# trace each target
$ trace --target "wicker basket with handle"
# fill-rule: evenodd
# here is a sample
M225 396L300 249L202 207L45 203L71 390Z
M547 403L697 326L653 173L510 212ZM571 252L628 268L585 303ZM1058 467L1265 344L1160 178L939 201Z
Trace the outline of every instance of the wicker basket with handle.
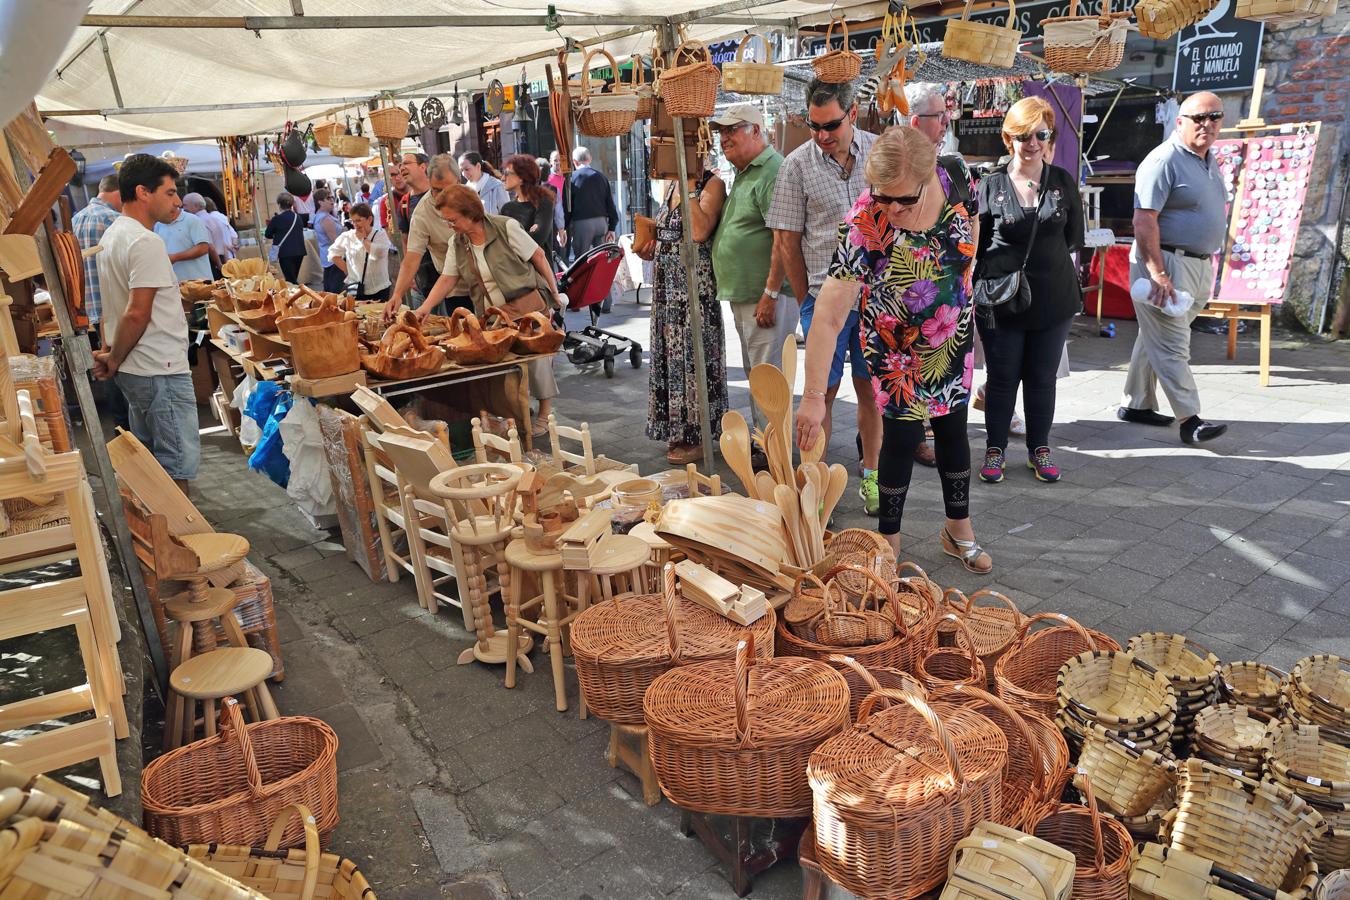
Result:
M788 602L783 608L783 620L787 629L796 636L807 641L816 641L816 624L824 612L829 590L823 582L811 570L803 570L794 580L793 589Z
M1022 32L1016 28L1016 10L1014 0L1008 2L1009 9L1005 24L1001 25L969 21L972 0L967 0L960 19L948 19L942 47L942 55L947 58L958 59L995 68L1010 68L1015 61Z
M1124 900L1128 897L1130 868L1132 861L1133 840L1125 826L1115 819L1100 813L1090 783L1084 783L1086 805L1062 804L1027 828L1035 836L1072 852L1076 859L1073 892L1073 900Z
M886 541L877 533L863 529L851 528L838 532L826 545L827 555L834 558L838 563L871 570L888 579L894 576L896 563L895 554ZM863 576L847 570L836 576L839 586L850 600L856 600L867 588L869 581Z
M826 660L844 675L850 687L850 720L856 722L863 701L874 692L887 690L911 693L926 699L928 691L919 680L909 673L898 669L881 667L865 668L850 656L836 654Z
M347 134L347 127L333 119L329 119L315 126L313 131L315 140L318 146L325 149L329 148L331 140L334 136Z
M1083 717L1116 731L1147 728L1175 713L1176 706L1175 693L1168 682L1155 668L1125 651L1087 651L1066 660L1058 675L1057 694L1061 707L1071 709Z
M1098 73L1111 70L1119 66L1123 60L1131 11L1110 13L1110 0L1106 0L1100 15L1078 15L1079 0L1071 0L1068 15L1042 19L1044 41L1044 60L1051 71L1074 74Z
M753 635L747 631L739 641L734 662L714 661L678 667L660 676L649 688L643 701L651 758L664 794L675 804L687 810L724 815L775 817L805 816L812 806L812 792L806 778L806 763L813 749L848 726L848 686L842 675L822 661L790 657L761 661L755 655Z
M407 136L410 114L407 109L401 108L393 102L392 95L386 95L386 104L370 112L369 117L371 128L377 140L381 142L398 144Z
M816 75L821 81L829 83L846 83L857 79L861 72L862 60L860 56L849 48L849 34L847 22L843 18L833 17L828 27L825 42L826 52L812 60L812 65ZM837 23L842 31L841 45L839 49L830 49L834 29Z
M1149 811L1157 797L1177 782L1177 763L1154 751L1133 748L1097 725L1085 740L1079 756L1078 765L1083 774L1077 776L1076 781L1090 780L1101 805L1111 812L1124 817L1138 817Z
M634 89L621 85L618 79L619 66L613 55L600 46L587 52L582 67L582 72L589 72L593 55L603 54L609 62L611 71L617 74L610 93L601 93L588 79L588 88L583 91L578 116L578 128L581 133L594 137L610 138L627 134L635 123L639 105L639 97Z
M1290 789L1320 811L1328 826L1328 832L1312 841L1312 851L1319 865L1328 871L1350 866L1350 749L1326 739L1318 726L1285 722L1272 729L1266 767L1266 778Z
M758 38L765 49L766 59L771 55L767 39L759 32L747 32L740 40L734 60L724 63L722 71L722 88L726 91L749 95L782 95L784 80L784 70L770 61L763 62L745 61L746 50L752 38Z
M994 666L999 658L1012 645L1025 618L1012 600L1002 593L992 589L985 588L976 591L964 600L964 604L958 612L973 638L976 650L982 660L992 687ZM977 605L978 601L988 596L997 605ZM943 596L949 605L953 602L953 589L949 589Z
M651 119L654 113L655 98L654 85L647 83L643 58L639 55L635 54L630 57L633 80L631 89L638 99L638 105L636 115L636 120L644 121Z
M623 595L592 605L578 615L571 627L571 642L580 688L590 711L602 719L616 724L643 724L643 699L652 682L675 665L732 658L745 628L700 605L682 600L676 588L674 566L667 563L663 571L663 594ZM751 626L759 656L771 659L775 614L772 608Z
M1218 0L1138 0L1133 11L1137 26L1142 35L1160 41L1168 40L1179 31L1199 21L1217 6Z
M946 613L939 622L939 628L945 619L956 628L956 645L951 647L938 647L932 650L916 663L916 674L930 691L942 686L958 684L981 686L986 685L986 673L976 649L975 642L967 627L960 617L953 613Z
M275 820L291 803L301 803L315 812L319 834L325 842L338 823L337 771L338 736L328 724L316 718L289 716L246 725L234 698L224 700L218 734L173 750L150 763L142 772L141 784L145 829L153 835L174 845L215 842L259 846L267 839ZM301 845L305 838L303 824L295 819L284 831L279 846L289 848Z
M978 825L969 837L958 842L950 860L948 881L940 900L987 900L995 897L1010 900L1070 900L1076 861L1072 854L1054 845L999 824L986 822Z
M1343 732L1350 731L1350 661L1335 655L1320 654L1302 658L1291 671L1285 694L1287 708L1286 718L1336 729Z
M657 84L657 90L670 117L691 118L707 118L714 114L717 93L721 78L720 72L712 62L710 53L702 43L695 41L685 41L674 51L672 65L660 74ZM682 57L689 58L689 62L681 63Z
M360 135L342 134L334 134L330 141L330 151L333 156L348 158L364 158L371 154L370 142L369 138Z
M1058 613L1040 613L1025 620L1015 642L999 659L995 666L995 684L998 695L1016 708L1024 709L1053 718L1059 708L1055 692L1059 669L1067 659L1086 650L1099 649L1120 650L1119 644L1104 634L1088 630L1069 617ZM1039 622L1057 622L1061 624L1034 633L1030 630Z
M973 710L939 703L931 705L911 693L880 691L865 700L854 726L822 744L811 756L808 773L813 794L816 846L821 867L834 883L868 898L916 898L940 884L946 877L948 860L957 843L980 821L996 819L1001 809L1001 781L1008 751L1005 735L992 721ZM876 703L885 697L900 702L874 714Z
M1270 716L1254 708L1232 704L1217 704L1201 711L1194 720L1195 737L1193 747L1194 754L1221 767L1240 770L1245 777L1260 779L1269 745Z

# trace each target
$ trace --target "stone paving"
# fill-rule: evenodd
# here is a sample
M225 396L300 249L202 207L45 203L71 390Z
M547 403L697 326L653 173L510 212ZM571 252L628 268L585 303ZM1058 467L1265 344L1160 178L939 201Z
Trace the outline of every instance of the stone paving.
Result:
M246 469L236 443L220 431L203 437L204 461L194 500L216 526L248 536L254 561L272 578L288 676L274 691L284 713L320 716L338 730L342 821L332 847L359 862L381 898L707 898L733 896L711 853L678 833L678 813L669 803L644 808L636 779L607 766L605 723L555 711L546 663L507 692L499 668L454 663L470 639L452 610L431 616L419 607L411 581L372 584L330 533L312 528L281 489ZM1064 482L1045 486L1014 466L1004 484L973 486L974 527L997 564L993 577L975 577L941 554L936 538L941 522L940 491L932 471L918 469L905 518L903 557L916 560L943 586L999 588L1027 611L1061 610L1120 639L1151 629L1186 632L1225 659L1260 659L1285 667L1312 651L1350 652L1350 348L1291 338L1277 340L1271 387L1257 386L1254 339L1243 338L1236 362L1224 360L1222 337L1195 334L1196 370L1207 417L1230 423L1228 436L1203 449L1181 446L1175 431L1120 423L1114 414L1135 329L1120 322L1116 339L1102 339L1086 318L1072 334L1073 373L1061 386L1053 444ZM659 472L665 449L644 438L647 373L621 365L613 380L558 359L560 419L589 422L599 452ZM800 870L785 863L757 878L752 897L798 897ZM604 323L647 342L647 308L628 299ZM734 339L727 340L733 402L745 407L749 398ZM841 427L829 457L854 468L853 432ZM839 527L867 525L851 490L836 515ZM974 413L970 431L975 457L983 446L982 419ZM849 397L835 419L852 419Z

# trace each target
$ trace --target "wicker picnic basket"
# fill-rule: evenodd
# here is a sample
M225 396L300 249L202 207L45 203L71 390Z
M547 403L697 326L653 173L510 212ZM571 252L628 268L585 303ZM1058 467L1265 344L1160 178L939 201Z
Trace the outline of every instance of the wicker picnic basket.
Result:
M738 644L734 661L712 661L677 667L658 677L646 691L643 703L651 758L662 790L673 803L684 809L722 815L776 817L805 816L812 806L812 792L806 778L806 763L813 749L848 725L848 686L842 675L822 661L797 658L757 659L752 634L747 630Z
M571 643L580 688L590 711L600 718L616 724L640 724L644 723L643 699L652 682L675 665L732 658L745 628L701 605L683 600L676 589L674 567L668 563L663 572L663 594L623 595L592 605L578 615L571 627ZM772 658L775 615L772 608L751 626L757 653L762 659Z
M1072 853L1047 842L996 823L985 822L978 824L970 836L958 842L949 862L948 880L939 900L988 900L993 897L1011 900L1070 900L1076 863Z
M912 693L927 699L927 689L911 674L898 669L881 667L865 668L850 656L835 654L826 660L844 675L850 690L850 721L856 722L859 710L867 697L876 691L888 690Z
M326 149L330 146L331 139L335 136L346 134L347 130L346 126L335 119L329 119L315 126L313 130L314 138L319 147Z
M833 16L828 27L825 42L826 52L812 60L812 65L818 80L829 83L845 83L853 81L861 74L862 60L860 56L849 48L849 34L847 22L842 18ZM830 45L836 23L840 26L842 33L841 45L839 49L831 49Z
M959 615L974 640L976 651L979 655L992 685L994 667L998 660L1017 639L1018 632L1025 619L1014 602L1001 592L986 588L978 590L968 597L955 588L951 588L944 592L943 598L949 610ZM985 597L992 598L998 605L977 606L976 602ZM957 596L962 600L961 604L954 601ZM940 637L943 629L939 625Z
M838 532L826 545L826 552L837 564L872 570L888 581L896 577L896 558L888 543L877 533L863 529L851 528ZM836 575L835 580L850 601L857 602L871 582L863 575L848 569Z
M762 62L746 61L744 57L751 38L758 38L765 48L765 58L770 59L771 53L767 39L759 32L747 32L740 40L734 60L722 64L722 90L749 95L782 95L784 82L784 70L770 61Z
M400 107L393 102L392 97L387 97L387 104L369 112L368 116L372 132L379 142L399 144L406 136L410 117L408 110Z
M957 843L981 821L997 819L1001 809L1001 780L1009 749L1003 733L992 721L972 709L926 702L914 694L881 691L865 700L856 725L821 744L811 756L808 771L813 796L816 846L821 867L833 882L866 898L916 898L940 884L947 875L947 862ZM874 714L874 707L883 697L902 702Z
M639 104L639 97L635 90L619 83L617 77L609 92L601 94L597 88L589 87L583 91L578 116L578 130L588 136L606 138L618 137L627 134L632 128L636 120ZM601 46L587 52L582 68L583 72L589 72L592 56L602 54L608 59L611 71L618 74L619 68L614 56Z
M930 702L971 708L988 718L1003 731L1008 747L1008 759L1002 775L1001 808L994 820L1009 827L1019 828L1040 815L1049 804L1058 804L1063 782L1058 776L1069 759L1066 745L1062 756L1055 750L1053 763L1061 768L1053 774L1048 770L1040 737L1033 730L1029 719L980 687L968 685L954 685L936 688L929 696Z
M1303 847L1326 831L1326 822L1316 809L1285 787L1269 782L1255 782L1194 757L1181 764L1177 812L1170 831L1170 845L1217 863L1262 885L1280 883Z
M301 803L316 812L318 832L325 843L338 823L336 754L339 738L327 723L312 717L287 716L246 725L236 701L230 698L223 703L218 734L173 750L148 764L142 772L141 784L145 829L153 835L175 845L215 842L259 846L267 839L275 819L292 803ZM279 846L287 848L299 846L305 841L303 824L297 820L289 824Z
M1279 25L1297 23L1308 23L1326 17L1334 11L1336 5L1335 0L1236 0L1236 17L1263 22L1269 25Z
M1079 0L1071 0L1068 15L1042 19L1044 43L1043 57L1048 68L1056 72L1075 74L1098 73L1115 69L1123 62L1126 38L1129 30L1130 11L1111 13L1108 0L1099 15L1078 15Z
M1082 785L1087 806L1063 803L1031 825L1028 830L1037 837L1072 852L1077 860L1072 895L1075 900L1127 900L1133 841L1126 827L1115 819L1100 812L1089 782Z
M1219 675L1220 692L1222 696L1232 703L1246 706L1272 716L1278 714L1283 704L1284 685L1288 677L1287 673L1263 663L1248 661L1221 663Z
M786 628L794 635L806 641L814 641L816 637L815 628L816 623L823 614L829 593L829 589L811 570L803 570L794 580L793 588L788 601L783 607L782 618Z
M995 68L1011 68L1015 60L1022 33L1016 26L1016 12L1014 0L1009 0L1009 9L1005 24L1001 25L969 21L972 0L966 0L961 18L948 20L942 47L942 56L949 59L958 59Z
M1058 707L1055 693L1059 669L1067 659L1086 650L1120 650L1119 644L1103 633L1088 630L1069 617L1058 613L1042 613L1026 618L1013 644L998 660L995 666L995 681L996 693L1015 708L1027 710L1051 718L1055 717ZM1050 621L1062 623L1043 631L1031 633L1036 623Z
M1245 706L1230 704L1217 704L1201 711L1194 720L1193 754L1220 767L1239 770L1246 778L1260 779L1269 745L1270 716Z
M951 647L935 647L917 661L915 665L915 673L930 691L939 687L959 684L984 687L987 683L986 671L977 651L975 641L963 620L956 613L948 613L939 619L939 629L944 621L952 623L957 631L956 645Z
M659 76L656 89L661 98L667 112L671 117L688 118L705 118L713 116L721 73L712 62L708 48L698 41L684 41L674 52L671 67L664 70ZM689 62L681 64L681 56L688 57Z
M1138 0L1133 9L1135 20L1141 35L1164 42L1183 29L1199 21L1217 6L1218 0Z
M1144 816L1163 792L1177 782L1177 763L1155 751L1134 749L1098 725L1084 740L1078 760L1079 775L1074 779L1076 784L1089 779L1100 804L1110 812L1123 817Z
M1299 721L1324 726L1344 732L1350 730L1350 661L1335 655L1321 654L1303 658L1292 669L1285 689L1286 717Z

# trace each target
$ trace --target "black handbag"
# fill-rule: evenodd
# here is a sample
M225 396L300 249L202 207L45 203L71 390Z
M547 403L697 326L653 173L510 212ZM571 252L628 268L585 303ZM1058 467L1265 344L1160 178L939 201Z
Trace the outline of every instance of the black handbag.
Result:
M1045 197L1044 189L1049 168L1047 163L1043 167L1038 190L1038 201L1033 216L1033 222L1023 259L1017 270L1000 276L978 276L974 282L972 299L976 309L988 321L992 321L995 309L1014 315L1027 311L1032 300L1029 280L1026 275L1025 270L1038 228L1041 210Z

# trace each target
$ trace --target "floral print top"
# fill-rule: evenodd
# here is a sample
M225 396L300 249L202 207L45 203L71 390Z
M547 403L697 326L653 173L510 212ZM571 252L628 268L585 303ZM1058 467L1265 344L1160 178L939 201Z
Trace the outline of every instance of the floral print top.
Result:
M918 420L943 416L968 401L973 375L973 332L971 282L975 249L973 238L974 210L967 210L944 167L938 166L938 176L946 201L933 229L920 233L896 229L866 189L841 225L839 241L827 274L831 277L860 284L860 334L864 357L869 365L877 407L887 418Z

